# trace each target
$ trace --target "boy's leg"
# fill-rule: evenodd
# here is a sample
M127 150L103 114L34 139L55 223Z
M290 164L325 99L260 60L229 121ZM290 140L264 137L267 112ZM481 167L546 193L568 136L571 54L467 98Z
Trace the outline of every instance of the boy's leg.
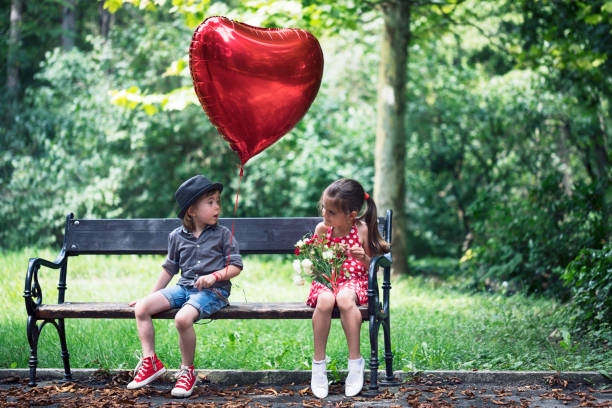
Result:
M152 316L155 314L171 308L171 306L168 300L161 292L157 291L138 301L135 306L135 313L137 329L142 348L143 357L153 356L155 353L155 337L154 328L152 320Z
M188 304L181 308L175 317L175 325L177 329L179 337L179 344L181 355L182 365L187 366L192 366L194 363L194 358L196 342L196 335L194 327L194 323L199 317L200 313L196 308L189 304Z
M196 342L196 335L193 323L198 319L200 313L196 308L189 304L187 304L178 312L175 318L175 323L179 336L179 344L181 355L181 367L176 376L177 380L171 392L171 396L185 398L190 396L195 388L197 380L194 364L194 358Z
M206 318L228 305L228 300L229 294L226 290L220 289L209 289L199 290L194 288L188 291L188 297L175 316L175 323L179 336L179 343L182 359L182 365L189 366L194 365L194 358L196 342L196 335L194 327L194 323L202 318Z
M171 396L185 398L190 396L195 388L197 382L197 378L194 366L196 339L196 333L193 325L199 319L208 317L229 304L226 297L230 296L228 292L222 289L208 289L200 290L194 289L189 291L189 296L187 300L175 317L175 323L179 336L179 345L181 352L181 356L182 364L177 376L177 380L171 392Z
M152 315L171 308L170 302L159 290L138 301L135 306L135 314L138 333L142 348L143 355L135 370L134 378L127 386L128 389L137 389L146 386L158 378L166 372L165 367L155 354L155 336Z

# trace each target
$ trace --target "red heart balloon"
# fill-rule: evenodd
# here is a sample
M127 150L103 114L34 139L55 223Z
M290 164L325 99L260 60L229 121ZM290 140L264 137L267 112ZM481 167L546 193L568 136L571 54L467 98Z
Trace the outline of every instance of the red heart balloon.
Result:
M307 31L299 29L273 29L256 27L217 16L205 19L195 30L190 47L190 68L196 94L204 110L212 123L238 154L243 165L252 157L274 143L298 123L308 110L318 92L323 72L323 54L317 39Z

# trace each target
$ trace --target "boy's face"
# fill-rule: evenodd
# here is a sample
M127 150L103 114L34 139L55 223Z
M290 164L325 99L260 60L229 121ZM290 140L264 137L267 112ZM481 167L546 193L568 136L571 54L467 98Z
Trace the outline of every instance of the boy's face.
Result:
M203 195L198 201L189 208L188 212L196 224L203 225L213 225L217 223L221 213L220 191L214 191Z

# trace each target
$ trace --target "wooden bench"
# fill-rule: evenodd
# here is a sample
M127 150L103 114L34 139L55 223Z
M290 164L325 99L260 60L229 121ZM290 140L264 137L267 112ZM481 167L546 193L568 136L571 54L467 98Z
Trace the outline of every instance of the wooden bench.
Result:
M27 314L27 335L30 347L29 370L29 386L35 386L38 361L38 339L43 328L48 324L53 325L58 331L64 370L64 380L72 380L66 337L65 319L134 319L134 309L125 303L99 302L71 302L66 300L68 265L69 257L81 255L136 254L141 255L148 254L165 255L167 251L167 237L169 232L181 224L179 219L77 219L70 213L66 220L63 246L54 261L37 258L30 258L25 281L24 297ZM295 243L307 233L311 233L321 218L222 218L219 223L233 230L240 247L241 255L258 254L293 254ZM378 390L378 338L381 325L383 330L386 377L381 382L393 382L393 377L389 311L391 253L373 258L369 272L368 305L360 307L363 320L369 322L371 354L369 359L370 375L369 390ZM302 302L264 303L233 303L229 306L214 314L211 319L311 319L313 310ZM59 270L58 293L57 303L51 304L43 303L43 294L38 275L47 268ZM390 209L384 218L379 218L379 228L384 238L391 242L392 214ZM173 319L178 310L174 309L154 316L161 319ZM377 273L382 268L383 280L379 290ZM248 266L248 259L243 259L244 264ZM339 317L336 309L334 317Z

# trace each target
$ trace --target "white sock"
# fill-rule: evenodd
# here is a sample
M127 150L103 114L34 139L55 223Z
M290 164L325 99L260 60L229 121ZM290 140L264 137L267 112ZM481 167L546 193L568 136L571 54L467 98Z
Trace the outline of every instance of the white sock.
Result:
M360 366L363 359L361 356L360 358L351 360L350 358L348 361L349 369L352 365L358 367Z
M326 369L326 359L318 361L313 360L312 363L312 367L313 371L325 371Z

